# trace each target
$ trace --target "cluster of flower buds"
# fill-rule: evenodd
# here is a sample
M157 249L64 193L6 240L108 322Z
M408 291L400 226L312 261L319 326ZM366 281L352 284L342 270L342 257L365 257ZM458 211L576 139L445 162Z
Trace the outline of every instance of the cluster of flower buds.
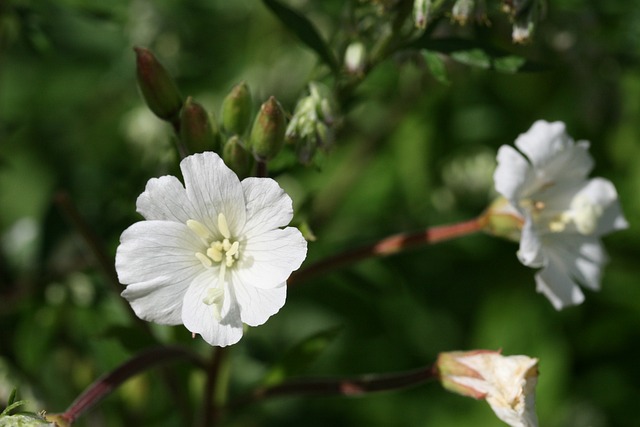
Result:
M298 101L292 118L286 130L286 138L288 142L296 144L296 149L299 161L305 164L310 164L318 149L328 149L333 141L333 129L336 124L337 110L337 105L329 88L317 82L310 82L309 87L309 95L302 98Z
M143 97L147 105L156 116L172 124L185 149L185 155L189 152L217 151L222 154L226 163L241 177L248 176L253 166L253 158L263 163L274 158L281 150L285 141L286 121L285 112L273 96L263 103L251 126L253 100L247 83L242 82L233 87L223 101L221 109L221 130L216 119L200 104L189 97L184 101L174 80L166 69L147 48L135 48L137 59L137 69L138 83Z

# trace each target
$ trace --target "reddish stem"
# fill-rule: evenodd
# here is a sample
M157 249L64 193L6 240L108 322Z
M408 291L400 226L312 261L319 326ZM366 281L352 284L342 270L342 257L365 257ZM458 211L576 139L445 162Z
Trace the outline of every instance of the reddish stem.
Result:
M438 371L433 365L415 370L383 374L369 374L361 376L348 378L318 378L296 379L273 386L259 388L246 398L236 402L233 406L259 401L267 398L281 396L329 396L336 395L353 397L375 392L390 391L413 387L434 379L438 378Z
M481 217L459 223L433 227L414 233L403 233L390 236L366 246L350 250L328 257L292 274L286 283L290 286L331 269L336 269L374 256L387 256L418 245L433 244L471 234L482 230L485 226L485 220Z
M81 415L100 401L128 379L155 366L160 365L175 360L184 359L189 360L204 368L204 364L200 358L185 349L177 347L163 347L149 350L135 356L111 372L98 379L85 390L69 407L60 417L64 420L71 424Z

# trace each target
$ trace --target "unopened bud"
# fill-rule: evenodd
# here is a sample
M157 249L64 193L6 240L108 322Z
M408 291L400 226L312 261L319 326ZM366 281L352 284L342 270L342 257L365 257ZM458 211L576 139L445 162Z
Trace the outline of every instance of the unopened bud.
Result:
M355 42L350 44L347 48L345 52L345 57L344 62L348 73L355 75L362 75L366 67L366 49L363 43L359 42Z
M242 135L250 124L252 108L252 97L248 86L245 82L241 82L232 88L232 89L223 101L222 105L221 120L223 129L230 134Z
M452 9L452 19L456 22L461 25L465 25L474 13L475 0L457 0Z
M254 121L250 136L249 145L255 157L260 160L267 161L276 156L281 149L284 142L286 123L284 111L278 102L272 95L265 103L263 103L257 116Z
M135 47L138 84L146 103L152 112L161 119L172 122L177 120L183 103L182 98L175 82L168 72L156 58L151 51L145 48Z
M425 29L426 27L429 16L432 0L415 0L413 8L413 14L415 26L420 29Z
M248 176L251 170L253 161L252 157L248 150L243 145L240 139L237 135L234 135L225 143L222 156L225 164L237 174L240 179Z
M212 124L216 120L210 120L209 115L202 105L196 102L190 97L188 97L180 113L180 137L183 142L191 152L214 151L218 149L218 140L217 129L212 128Z

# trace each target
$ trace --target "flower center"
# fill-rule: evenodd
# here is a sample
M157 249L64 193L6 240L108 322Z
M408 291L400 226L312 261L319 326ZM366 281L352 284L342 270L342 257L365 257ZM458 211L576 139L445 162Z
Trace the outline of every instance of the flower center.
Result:
M206 297L202 300L206 304L212 306L216 319L220 320L221 316L221 310L224 299L224 285L227 268L231 268L239 258L240 254L239 247L239 241L233 239L231 235L225 215L223 213L219 213L217 221L219 236L215 237L205 225L193 219L189 219L186 224L194 232L202 239L206 246L202 252L196 252L195 256L202 264L205 268L219 267L218 280L214 287L209 288Z
M522 203L522 206L530 210L534 221L539 222L547 221L548 230L554 233L559 233L564 231L568 225L573 224L579 233L585 235L589 235L595 232L599 218L603 215L603 207L592 202L586 195L578 195L572 199L569 209L550 217L542 215L546 207L544 202L538 201L527 200Z

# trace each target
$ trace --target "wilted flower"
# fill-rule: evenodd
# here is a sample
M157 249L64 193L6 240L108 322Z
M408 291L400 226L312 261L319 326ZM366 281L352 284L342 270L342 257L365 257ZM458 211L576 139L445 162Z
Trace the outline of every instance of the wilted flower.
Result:
M441 353L438 358L437 367L443 387L456 393L478 399L485 399L499 418L506 423L513 427L537 427L537 417L535 411L535 388L538 376L537 359L522 355L514 356L502 356L499 352L483 350L478 351Z
M241 182L216 153L207 152L186 157L180 164L185 185L172 175L151 179L137 201L137 210L147 219L134 224L123 232L116 256L116 267L120 281L128 287L122 293L140 318L162 324L183 324L192 333L201 335L209 344L223 346L235 343L242 337L244 323L250 326L261 325L284 305L286 294L286 281L290 274L300 266L306 255L306 242L297 228L286 227L293 215L291 199L274 180L267 178L246 178Z
M518 254L520 261L527 266L542 269L535 277L538 292L545 294L557 310L569 305L581 304L585 297L577 284L596 290L600 287L601 269L608 260L600 239L604 235L628 226L620 207L616 190L611 182L602 178L586 179L594 164L588 152L589 144L586 140L575 142L565 131L565 125L560 122L549 123L544 121L537 121L528 132L519 136L515 143L520 152L510 146L501 146L497 155L498 164L494 177L496 190L505 197L522 217L522 229Z

